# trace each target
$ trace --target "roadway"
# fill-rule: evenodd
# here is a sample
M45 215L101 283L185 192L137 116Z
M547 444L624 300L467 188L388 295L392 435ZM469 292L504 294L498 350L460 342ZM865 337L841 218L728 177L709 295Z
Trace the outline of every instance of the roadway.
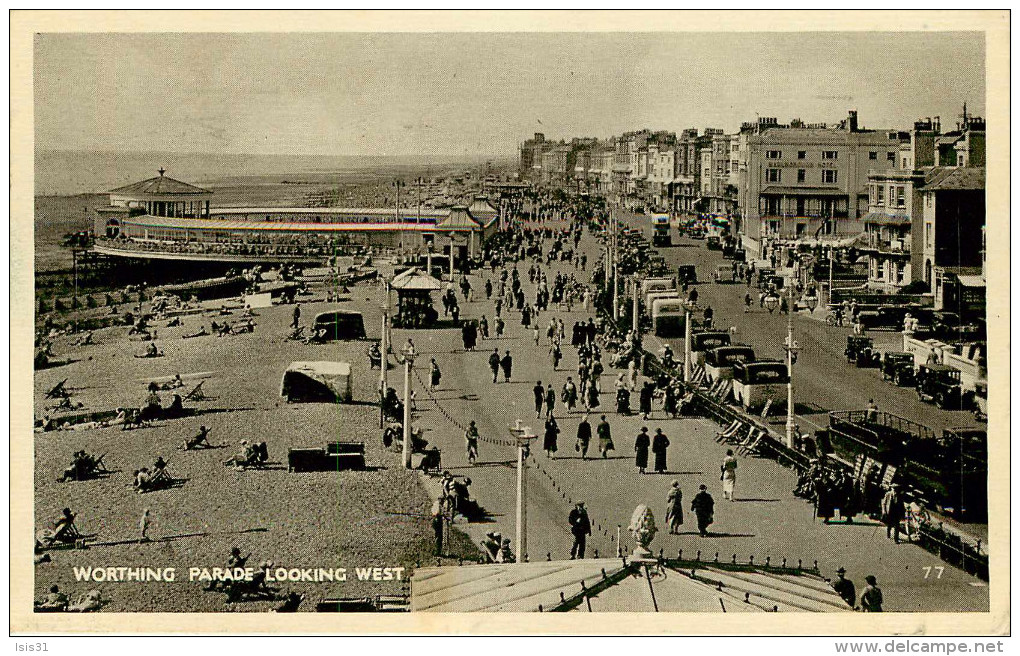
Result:
M718 503L712 537L699 537L689 511L680 536L660 530L650 548L675 556L681 549L685 558L693 557L747 560L812 564L816 559L824 576L831 576L842 564L861 590L865 574L875 574L885 593L887 611L987 611L987 585L912 545L887 540L884 528L871 521L826 525L813 518L812 505L792 495L797 474L768 459L740 458L736 502L723 502L717 471L726 449L713 440L718 427L703 418L669 419L657 410L649 421L616 415L612 383L618 372L610 367L602 377L607 391L600 400L612 426L616 450L610 458L582 460L572 447L580 413L569 414L559 405L555 414L561 429L556 457L551 459L535 443L528 471L528 549L531 560L568 559L571 540L566 518L576 499L585 500L594 527L587 554L615 554L617 526L626 552L634 547L626 528L637 504L649 505L661 530L670 483L679 481L688 506L700 483L706 484ZM508 426L519 418L542 434L543 420L535 418L531 389L537 379L558 389L577 368L576 352L568 347L558 371L553 372L543 331L550 315L563 318L567 328L590 315L576 306L573 312L554 310L538 317L543 336L537 347L515 311L507 316L507 334L501 339L481 340L477 352L463 352L458 329L414 331L421 377L416 382L420 425L427 429L426 438L442 448L444 469L472 478L471 493L493 516L492 522L459 526L477 541L491 529L513 539L515 523L515 448L490 440L509 440ZM798 386L798 396L836 409L864 407L869 391L849 388L870 384L875 391L896 391L867 373L848 369L840 384L832 384L831 372L841 373L842 335L815 321L797 319L798 339L806 347L805 382ZM785 320L758 313L745 317L735 288L702 284L702 290L725 323L738 323L738 334L764 350L763 355L779 356L778 344L767 350L769 335L785 325ZM634 439L642 425L663 429L671 441L668 475L639 475L633 464ZM493 346L511 350L515 360L513 382L493 384L486 362ZM689 246L664 250L672 262L695 261L703 278L718 254ZM471 467L466 460L462 427L473 418L482 436L479 462ZM444 374L434 400L419 384L427 374L428 357L435 357ZM492 304L482 297L464 305L462 317L493 319ZM598 244L587 233L582 243L593 263L597 258ZM481 290L489 272L479 272L471 277L474 290ZM895 413L897 406L874 392L880 405ZM394 330L394 345L399 347L410 333ZM533 293L522 264L522 277L529 299ZM552 268L573 272L573 268L558 263ZM936 570L926 568L945 566L939 579ZM924 405L914 412L931 411Z
M970 412L942 410L933 405L920 401L912 387L899 387L883 380L879 368L860 369L847 362L844 354L847 336L852 334L851 328L830 326L822 320L822 311L817 309L814 316L799 311L793 318L794 338L800 349L794 369L794 398L798 424L805 433L828 426L826 412L837 410L858 410L867 408L870 400L875 400L879 409L929 427L940 433L945 428L976 425ZM695 264L698 276L699 306L711 305L715 313L714 325L722 328L737 327L732 341L751 345L759 358L785 359L784 342L787 331L787 317L776 311L772 314L758 306L758 287L747 287L746 283L720 284L711 282L717 265L732 263L721 252L708 250L704 241L677 237L674 231L674 246L656 249L673 269L682 264ZM877 348L901 351L901 333L889 331L870 331ZM620 218L628 226L641 229L650 242L651 227L646 216L621 213ZM683 339L668 340L679 357L683 352ZM744 297L749 292L753 300L750 313L744 311Z

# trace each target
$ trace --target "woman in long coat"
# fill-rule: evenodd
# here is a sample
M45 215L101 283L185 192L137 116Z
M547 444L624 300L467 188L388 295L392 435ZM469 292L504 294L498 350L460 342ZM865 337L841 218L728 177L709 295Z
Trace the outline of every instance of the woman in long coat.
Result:
M560 430L554 417L550 416L546 421L543 448L546 452L548 457L553 458L557 450L557 437Z
M635 455L635 465L638 469L640 474L644 474L648 463L648 457L650 442L650 438L647 432L647 427L642 427L641 431L636 438L634 447Z
M682 492L679 485L679 481L674 481L668 496L667 501L666 521L669 527L670 534L679 534L679 528L683 523L683 519Z
M587 387L588 407L593 409L599 407L600 403L599 392L593 381L589 381Z
M656 433L653 439L652 448L654 455L654 468L657 473L666 473L667 467L667 449L670 443L667 437L663 434L661 429L656 429Z
M652 410L652 402L654 391L654 385L650 382L646 382L640 390L639 403L639 408L643 419L647 420Z

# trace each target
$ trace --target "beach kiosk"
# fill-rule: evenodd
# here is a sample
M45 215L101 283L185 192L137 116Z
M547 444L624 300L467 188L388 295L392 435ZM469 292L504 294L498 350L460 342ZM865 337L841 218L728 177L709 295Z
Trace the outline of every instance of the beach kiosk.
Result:
M422 328L434 325L438 319L438 313L433 306L431 296L432 292L444 289L446 284L417 268L412 268L395 276L390 282L390 288L397 293L398 301L398 308L393 320L394 327L403 328Z

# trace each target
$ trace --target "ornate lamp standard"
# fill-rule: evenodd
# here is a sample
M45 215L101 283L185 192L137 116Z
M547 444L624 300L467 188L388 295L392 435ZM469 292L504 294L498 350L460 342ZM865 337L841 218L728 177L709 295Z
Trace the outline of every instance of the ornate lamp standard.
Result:
M787 413L785 443L788 448L793 448L796 425L794 419L793 376L793 367L799 347L797 343L793 338L792 322L793 310L793 289L791 285L789 292L787 335L784 348L787 354L788 379L787 388Z
M527 464L527 458L530 452L530 443L538 437L530 427L521 425L521 421L517 420L515 425L510 427L510 433L514 436L518 448L517 467L516 530L516 537L517 559L519 563L528 561L527 550L527 513L526 506L527 478L526 474Z

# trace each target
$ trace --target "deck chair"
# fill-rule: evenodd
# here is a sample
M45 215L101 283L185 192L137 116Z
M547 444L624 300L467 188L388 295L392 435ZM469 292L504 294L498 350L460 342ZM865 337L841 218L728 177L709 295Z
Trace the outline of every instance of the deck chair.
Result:
M715 439L716 443L721 443L727 441L738 433L741 423L737 418L731 422L729 426L723 430L717 431Z
M718 397L717 397L720 402L725 402L729 397L732 390L732 380L725 380L722 387Z
M745 455L757 452L759 443L766 434L766 430L760 430L755 438L747 444L738 447L738 451L743 455Z
M184 395L183 400L188 401L197 401L204 400L208 398L204 393L203 386L205 381L203 380L193 387L191 391Z
M747 433L743 438L736 443L738 450L743 447L752 442L756 437L759 430L752 425Z
M50 390L46 392L45 398L48 399L63 398L67 398L69 395L68 391L65 389L65 385L68 379L65 379L53 386Z
M706 374L704 369L698 366L693 372L691 378L691 382L696 385L700 385L705 378Z

